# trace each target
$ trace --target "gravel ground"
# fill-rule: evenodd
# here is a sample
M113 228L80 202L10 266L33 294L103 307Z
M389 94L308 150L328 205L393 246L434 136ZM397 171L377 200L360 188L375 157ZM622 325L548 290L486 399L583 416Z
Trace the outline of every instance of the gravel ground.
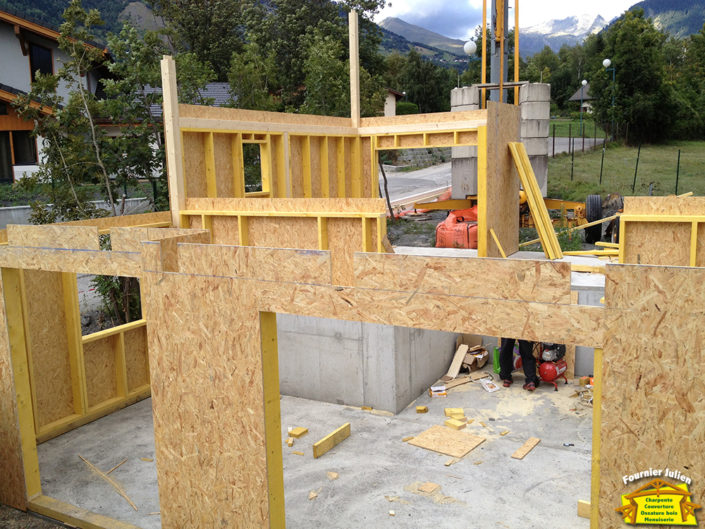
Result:
M55 529L68 527L54 522L50 522L37 515L26 513L4 505L0 505L0 526L4 529Z

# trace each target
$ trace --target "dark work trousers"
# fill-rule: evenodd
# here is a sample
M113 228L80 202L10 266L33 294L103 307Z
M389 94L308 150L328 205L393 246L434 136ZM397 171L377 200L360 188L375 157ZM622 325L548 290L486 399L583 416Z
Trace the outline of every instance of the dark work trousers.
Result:
M536 361L532 353L533 345L532 341L519 340L519 350L522 361L522 364L526 380L526 383L531 382L538 384L539 380L536 374ZM509 338L502 338L499 360L500 366L500 372L499 376L501 380L512 380L513 362L513 352L515 339Z

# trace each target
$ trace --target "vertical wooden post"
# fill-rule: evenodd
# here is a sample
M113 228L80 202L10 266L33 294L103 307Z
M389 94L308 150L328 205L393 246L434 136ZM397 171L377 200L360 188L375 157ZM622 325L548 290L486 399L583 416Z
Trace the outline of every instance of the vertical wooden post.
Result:
M359 70L359 43L358 14L354 9L349 12L349 39L350 61L350 83L351 113L352 127L357 129L360 125L360 93Z
M204 149L205 174L207 190L207 196L210 198L217 198L216 170L215 167L215 153L213 132L208 132L203 135Z
M276 313L268 312L260 312L260 325L262 360L265 425L266 458L269 502L269 528L285 528L283 468L281 433L280 401Z
M480 126L478 130L478 194L478 257L488 257L487 221L487 202L486 198L487 194L487 126Z
M602 390L603 352L602 348L594 348L594 363L593 372L594 376L593 399L593 417L592 440L591 483L591 494L590 529L599 529L599 508L600 474L601 418L601 410Z
M487 35L486 27L487 13L487 0L483 0L482 21L482 53L481 76L481 83L486 85L486 79L487 75L486 68ZM481 88L481 94L480 109L486 109L486 88Z
M0 305L5 311L7 322L7 342L3 343L0 355L8 354L0 359L0 394L3 398L0 404L0 412L3 418L10 417L16 420L1 424L0 428L13 429L17 427L21 454L13 449L13 443L4 446L3 458L0 458L0 501L21 509L26 508L26 500L41 492L41 488L37 450L29 366L26 347L20 270L2 268L2 286L0 290ZM4 414L14 403L16 399L16 417L11 413ZM12 431L5 433L5 441L16 435ZM10 390L10 394L2 394L3 389Z
M245 198L244 168L243 153L242 134L239 132L231 136L231 152L233 171L233 182L234 198Z
M515 54L514 61L514 80L517 84L519 81L519 0L514 0L515 17L515 21L514 50ZM519 86L514 86L514 104L519 106Z
M182 141L179 124L179 114L175 64L172 56L164 56L161 62L162 83L163 91L163 113L166 149L166 154L170 207L173 227L180 227L180 212L186 208L185 197L185 187L182 154Z
M71 371L71 377L74 413L81 415L85 414L88 408L87 388L83 350L81 322L78 293L77 278L76 274L68 272L61 272L66 323L67 342Z

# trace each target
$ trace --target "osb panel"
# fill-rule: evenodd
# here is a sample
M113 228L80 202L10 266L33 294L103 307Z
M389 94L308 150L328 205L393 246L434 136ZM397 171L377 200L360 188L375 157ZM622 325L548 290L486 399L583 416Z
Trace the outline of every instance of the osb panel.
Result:
M255 246L281 248L318 249L318 241L317 220L313 218L275 217L249 217L248 222L248 246Z
M272 212L321 213L327 212L332 213L365 213L386 214L386 207L384 199L378 198L311 198L307 199L287 198L239 198L225 199L193 198L186 201L187 210L204 211L226 211L259 212L263 211Z
M15 225L9 224L7 228L9 246L77 249L99 250L98 228L91 226L31 225Z
M190 229L202 229L203 227L202 222L202 218L199 216L188 216L187 219L188 224Z
M0 266L8 268L17 268L59 272L70 272L91 274L114 275L137 277L141 274L140 254L102 251L96 251L10 247L0 247Z
M261 353L258 311L270 311L425 328L458 331L472 328L479 333L493 335L515 335L534 340L558 341L600 345L603 308L416 293L411 287L400 291L345 288L327 285L222 277L222 258L212 245L183 245L179 248L192 250L196 275L146 273L148 300L146 309L152 383L156 456L163 523L165 527L211 526L216 523L257 527L267 527L267 488ZM249 255L249 266L257 268L257 249L239 247L238 251ZM291 273L303 263L283 259L276 261Z
M651 468L677 470L692 478L693 501L700 503L705 494L705 461L702 457L702 445L705 438L705 355L702 319L705 312L705 296L690 295L684 304L682 296L690 287L702 291L703 271L698 269L627 266L610 266L607 270L606 301L609 307L607 325L603 359L603 371L599 514L601 528L616 529L624 526L621 516L613 510L620 505L620 495L628 493L645 484L647 480L624 484L621 476ZM627 304L627 309L615 308Z
M700 313L705 294L705 269L695 268L689 269L686 275L682 268L676 268L668 266L645 266L608 264L606 268L605 295L605 306L609 308L621 308L644 312L648 311L660 313L665 303L664 292L678 299L678 311L696 315ZM644 271L639 275L640 283L637 288L630 282L638 270ZM688 277L688 281L683 281L684 277Z
M310 159L311 181L311 197L322 197L321 184L321 153L322 137L312 136L310 139Z
M215 159L216 191L218 197L231 197L235 196L233 159L232 146L232 136L229 134L213 134L213 140ZM242 152L238 155L242 158Z
M238 218L234 216L214 216L210 218L212 234L212 242L215 244L227 244L238 245L239 243Z
M356 286L363 288L413 289L420 292L482 297L500 299L529 300L551 303L571 303L570 284L571 274L570 263L563 262L468 258L464 259L407 255L359 253L355 255Z
M19 509L26 509L26 493L19 427L14 380L7 327L3 323L0 327L0 477L0 503L12 506ZM4 295L0 292L0 311L5 314L5 302ZM0 291L2 290L2 286L0 282Z
M331 260L332 280L334 284L343 285L353 285L355 280L354 275L354 253L363 250L362 241L362 221L359 219L340 219L332 218L327 220L328 226L328 246L331 253Z
M705 223L700 223L698 226L697 242L696 257L696 266L700 267L705 266Z
M314 127L328 126L333 127L349 127L353 132L351 118L346 118L312 115L258 111L208 106L179 104L180 118L201 118L224 122L229 120L245 122L249 121L259 125L264 124L277 124L308 125Z
M668 196L664 197L642 196L637 196L633 197L624 197L624 213L631 215L687 215L694 216L705 215L705 197L694 197L696 196L684 197Z
M481 222L477 229L484 229L488 244L488 257L502 257L492 239L489 230L493 228L506 254L510 255L518 251L518 236L519 214L518 200L519 192L519 181L507 143L520 140L519 129L520 125L519 108L513 105L489 102L487 117L487 187L486 196L478 198L486 201L486 226Z
M355 139L347 137L344 140L344 162L345 172L344 170L345 178L345 196L351 196L353 188L352 183L355 177L353 169L354 165L353 161L354 157Z
M360 134L365 134L364 127L377 127L403 125L428 124L435 124L439 129L443 129L446 124L452 125L452 124L463 121L483 121L487 119L487 110L470 110L468 111L420 114L377 117L362 118L360 124Z
M178 228L132 228L119 227L110 229L111 243L112 251L131 252L140 252L141 248L141 242L146 241L155 241L176 236L189 235L194 235L194 230ZM208 232L201 230L200 233L207 236Z
M624 264L643 264L685 266L689 266L690 252L691 223L629 222L625 221L625 228L620 236L621 242L624 246Z
M202 245L188 244L179 244L178 249L179 271L189 274L200 274L204 270L218 271L215 274L231 277L266 280L278 282L331 284L331 260L329 251L311 250L300 250L209 245L205 249Z
M105 229L115 227L123 227L165 223L171 223L171 216L169 211L158 212L128 215L109 217L104 217L93 219L87 219L60 223L57 225L68 226L72 225L81 226L96 226L100 229Z
M24 278L27 319L29 323L28 343L32 364L32 385L37 404L36 419L39 425L43 426L74 413L71 374L69 359L61 273L27 270L23 270Z
M115 356L115 349L117 336L110 336L103 339L94 341L83 345L88 403L88 408L97 405L109 399L117 396L117 390Z
M191 277L168 274L158 279L148 273L150 297L147 304L148 333L156 455L163 527L213 527L218 526L269 527L262 369L258 312L237 309L255 293L226 278Z
M184 168L185 190L187 197L203 197L207 196L207 186L205 174L205 156L203 139L205 133L195 132L184 132L182 136L183 138L183 162Z
M329 182L329 197L338 197L337 173L338 169L337 158L337 147L339 139L335 138L329 138L328 143L328 160Z
M306 137L289 135L289 157L290 177L292 198L301 198L304 196L303 155L303 143L306 139ZM186 205L190 209L189 204Z
M132 391L148 383L149 383L149 371L147 341L147 331L146 326L128 331L124 334L126 367L128 391Z
M371 139L369 138L362 138L361 143L362 185L362 197L377 197L379 194L379 189L372 189L371 181L372 165ZM377 168L376 163L374 168ZM375 157L377 154L375 151Z

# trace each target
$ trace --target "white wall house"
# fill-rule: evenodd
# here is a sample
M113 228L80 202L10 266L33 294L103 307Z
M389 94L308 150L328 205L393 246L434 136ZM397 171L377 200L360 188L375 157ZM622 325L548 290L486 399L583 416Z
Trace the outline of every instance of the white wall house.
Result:
M25 94L30 91L35 72L56 73L67 58L66 54L58 48L58 32L0 10L0 182L13 182L25 175L36 171L41 154L41 139L36 139L30 136L34 123L20 119L10 103L20 94ZM98 85L98 72L92 72L83 81L94 94ZM68 89L60 83L58 90L59 95L66 97Z

